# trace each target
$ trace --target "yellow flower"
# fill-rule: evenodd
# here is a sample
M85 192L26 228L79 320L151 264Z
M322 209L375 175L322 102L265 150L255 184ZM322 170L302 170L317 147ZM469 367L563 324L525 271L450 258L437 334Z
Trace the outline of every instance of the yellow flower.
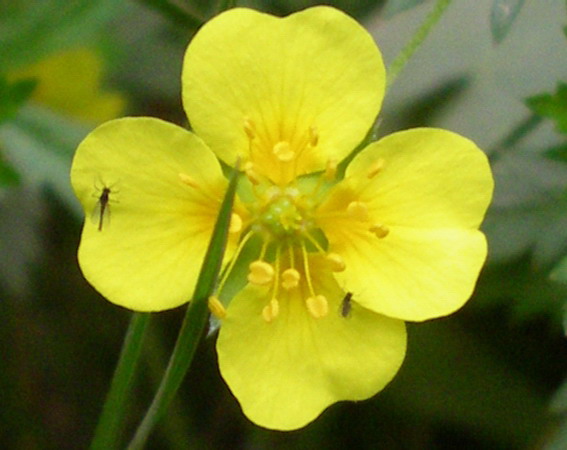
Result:
M348 166L343 179L337 179L337 164L357 146L375 119L384 95L385 72L380 53L369 34L351 18L330 7L314 7L281 19L247 9L233 9L214 18L197 33L186 53L183 72L183 100L193 133L153 118L129 118L108 122L91 133L78 148L72 168L72 184L88 215L97 212L94 220L85 220L78 260L87 279L110 301L134 310L153 311L176 307L189 300L226 184L215 155L231 166L239 156L244 162L244 175L232 220L225 269L218 292L208 303L222 320L217 347L221 373L247 415L255 424L284 431L304 426L335 401L366 399L378 392L393 378L403 361L406 345L405 320L420 321L447 315L461 307L470 296L487 253L485 237L478 229L491 198L493 183L486 157L471 141L445 130L421 128L395 133L365 147ZM103 218L110 211L110 223Z
M101 91L102 65L102 60L93 50L85 48L77 48L56 53L37 63L17 70L9 74L10 79L37 78L38 83L32 95L32 99L62 113L87 121L100 122L114 118L122 114L125 106L125 100L122 95L112 92Z

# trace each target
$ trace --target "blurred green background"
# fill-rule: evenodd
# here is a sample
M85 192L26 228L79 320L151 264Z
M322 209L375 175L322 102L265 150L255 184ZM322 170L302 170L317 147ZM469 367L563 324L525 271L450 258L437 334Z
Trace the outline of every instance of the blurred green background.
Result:
M366 402L334 404L307 428L285 434L255 427L243 415L218 373L213 337L204 340L182 389L168 416L155 431L147 448L339 449L344 448L427 449L567 449L567 346L565 340L567 289L567 40L567 6L564 1L456 0L387 94L378 135L415 126L438 126L461 133L478 143L490 156L496 181L495 197L483 228L488 235L490 255L473 297L463 309L451 317L422 324L409 324L409 350L401 372L383 392ZM217 13L217 3L203 0L139 0L0 0L0 447L19 449L71 449L87 447L103 403L131 313L101 299L82 277L75 259L83 217L70 188L68 172L75 147L100 121L123 115L149 115L187 126L180 98L180 74L183 53L199 22ZM389 64L435 4L425 0L326 1L358 18L371 31ZM165 366L184 312L182 308L154 316L124 431L125 443L145 411ZM238 3L282 16L317 3L306 0L259 0Z

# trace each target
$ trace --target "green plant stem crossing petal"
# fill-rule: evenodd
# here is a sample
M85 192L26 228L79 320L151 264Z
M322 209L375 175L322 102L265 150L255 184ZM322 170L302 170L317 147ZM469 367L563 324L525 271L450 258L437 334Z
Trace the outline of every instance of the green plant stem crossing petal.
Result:
M91 450L98 450L116 448L118 439L129 394L131 390L133 377L141 352L144 337L150 317L149 313L134 313L131 317L130 323L126 334L121 353L101 415L90 446Z
M178 338L163 379L153 400L143 420L128 447L130 449L142 449L151 431L157 422L162 418L180 386L189 367L206 323L208 308L208 299L212 293L220 270L226 244L232 209L238 178L238 167L236 167L231 177L229 185L219 212L211 240L200 271L193 298L189 306Z

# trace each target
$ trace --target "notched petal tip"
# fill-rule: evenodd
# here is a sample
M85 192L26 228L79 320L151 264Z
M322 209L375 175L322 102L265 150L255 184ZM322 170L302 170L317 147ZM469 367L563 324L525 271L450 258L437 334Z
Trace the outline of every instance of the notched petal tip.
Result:
M194 129L226 163L231 164L236 154L245 154L255 163L260 174L279 184L285 184L295 176L323 169L329 159L342 160L362 139L373 122L380 108L385 88L385 71L381 55L371 35L353 19L335 8L320 6L307 9L282 18L243 8L232 9L217 16L203 26L195 36L186 52L182 78L184 107ZM344 111L357 111L348 121L344 119ZM287 166L292 160L294 173L290 175ZM283 169L273 165L284 165Z

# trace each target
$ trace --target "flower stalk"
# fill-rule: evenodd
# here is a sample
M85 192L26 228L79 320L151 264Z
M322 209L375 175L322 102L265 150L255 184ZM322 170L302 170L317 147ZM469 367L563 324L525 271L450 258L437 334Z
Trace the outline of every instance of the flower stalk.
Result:
M451 4L452 0L438 0L434 7L410 40L399 53L389 67L387 71L387 88L391 87L399 74L416 51L424 41L433 27L437 24L449 5Z
M128 398L132 388L134 375L139 359L145 334L151 315L147 313L135 313L132 314L119 359L103 409L90 446L91 450L97 450L117 448L117 443L123 422Z
M238 175L238 166L234 170L220 210L206 255L203 262L193 298L188 307L184 321L174 349L164 376L152 402L128 447L131 450L143 448L146 441L155 425L163 416L178 390L189 368L207 321L208 305L208 299L212 295L220 270L226 244L233 202L236 190Z

